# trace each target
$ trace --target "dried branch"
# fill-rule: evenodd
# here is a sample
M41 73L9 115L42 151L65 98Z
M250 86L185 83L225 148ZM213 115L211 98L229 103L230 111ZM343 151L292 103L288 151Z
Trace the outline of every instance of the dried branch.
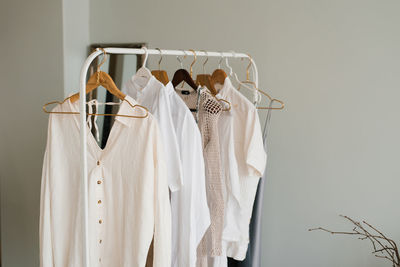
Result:
M392 267L400 267L400 258L398 249L396 244L394 240L388 238L380 231L365 221L361 222L363 223L358 222L347 216L339 215L349 221L356 226L350 232L344 231L332 231L322 227L314 228L308 230L311 231L318 231L316 230L327 232L331 234L347 235L351 235L358 236L358 240L369 240L373 247L373 253L376 257L386 259L393 263Z
M388 238L381 232L367 222L365 221L362 222L379 234L388 241L392 245L394 249L394 253L395 253L397 258L399 259L400 257L399 252L397 246L397 245L394 240Z
M391 258L392 262L394 262L398 263L398 261L396 262L396 260L394 256L387 247L382 243L380 239L382 239L385 241L390 243L384 235L378 231L377 231L380 236L377 236L373 235L362 226L361 223L355 221L349 217L347 216L339 215L342 217L348 220L357 226L352 230L355 232L359 234L363 235L370 240L374 248L374 253L377 249L376 248L376 242L382 248L382 252L386 252L389 256ZM358 228L364 233L361 233L356 229ZM366 225L369 226L369 224Z

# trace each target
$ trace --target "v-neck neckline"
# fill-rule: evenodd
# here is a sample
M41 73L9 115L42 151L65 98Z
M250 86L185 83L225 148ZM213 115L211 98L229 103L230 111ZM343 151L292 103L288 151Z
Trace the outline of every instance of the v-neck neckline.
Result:
M91 148L92 152L93 153L99 158L103 158L106 153L109 149L110 143L114 142L113 141L115 129L114 128L118 127L116 123L119 122L116 118L113 124L111 127L109 135L106 143L103 149L97 142L91 131L91 130L88 125L87 118L85 124L86 128L87 142L88 146ZM79 104L75 104L78 102L72 103L69 98L68 101L71 108L74 112L79 112ZM73 116L74 118L75 123L79 131L80 131L80 122L78 116ZM122 101L116 114L119 115L125 104L126 106L126 101Z

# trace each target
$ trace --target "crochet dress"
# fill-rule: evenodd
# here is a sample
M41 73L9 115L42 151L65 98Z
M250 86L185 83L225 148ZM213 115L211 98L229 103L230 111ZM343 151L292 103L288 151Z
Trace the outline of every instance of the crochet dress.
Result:
M198 124L202 138L203 150L206 172L206 186L207 200L210 211L211 224L200 243L197 250L197 267L208 267L208 257L220 256L222 252L222 235L224 224L224 211L225 207L224 202L224 183L221 168L220 150L218 128L218 120L223 109L221 103L206 89L199 89L200 93L194 91L183 95L178 89L177 92L193 111L198 105L197 112L194 116L198 118Z

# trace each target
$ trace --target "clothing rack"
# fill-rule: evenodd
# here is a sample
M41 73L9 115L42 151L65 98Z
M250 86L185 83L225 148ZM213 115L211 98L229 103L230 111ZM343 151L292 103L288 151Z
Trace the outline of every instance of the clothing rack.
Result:
M89 237L88 225L89 227L88 210L88 196L87 153L87 136L86 113L86 97L81 97L86 95L86 79L88 70L91 64L97 56L101 55L103 51L97 48L93 53L91 53L85 61L81 69L80 78L80 96L79 100L80 114L80 124L81 154L81 173L83 184L83 193L82 191L83 199L83 237L84 242L83 246L84 252L84 259L85 267L90 267L89 251L88 247ZM128 48L104 48L105 53L112 54L151 55L188 56L195 55L198 57L214 57L227 58L225 57L234 58L248 58L252 63L255 83L258 88L258 71L255 62L248 54L229 52L212 52L185 50L168 50Z

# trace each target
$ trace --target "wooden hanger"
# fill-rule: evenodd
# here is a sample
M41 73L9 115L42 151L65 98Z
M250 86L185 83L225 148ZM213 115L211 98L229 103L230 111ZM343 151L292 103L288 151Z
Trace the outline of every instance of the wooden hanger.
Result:
M219 62L219 68L215 70L214 71L211 76L211 86L210 90L215 96L218 92L218 91L215 86L216 85L218 84L223 85L227 76L227 75L223 69L221 69L221 63L223 59L222 52L221 54L221 58Z
M216 95L217 93L215 89L211 84L211 76L213 75L207 74L205 72L205 65L208 61L208 55L206 51L204 49L203 51L207 57L203 64L203 74L198 74L196 78L196 82L198 85L205 86L211 94L217 101L225 103L225 104L229 106L226 108L222 108L222 111L230 111L231 109L231 103L228 101L224 99L217 98Z
M182 68L177 70L174 74L172 81L174 88L180 84L182 82L186 82L189 86L195 90L197 90L197 86L195 82L194 82L192 78L193 70L192 72L192 67L196 60L196 55L194 51L195 50L191 50L194 54L194 60L190 66L190 73L185 69ZM180 59L177 56L178 60Z
M86 95L100 86L102 86L109 92L114 95L119 99L124 100L126 95L121 92L117 87L111 77L107 73L98 70L90 77L86 85ZM70 101L73 103L78 100L80 96L78 92L70 97Z
M159 48L155 48L160 51L160 59L158 63L158 70L155 70L151 71L151 74L158 80L165 85L168 84L169 80L167 72L165 70L161 70L160 68L160 64L161 64L163 58L161 50Z
M126 95L121 92L115 84L111 77L106 73L100 70L100 66L103 65L106 60L106 53L104 49L100 48L103 52L103 59L101 63L97 67L97 71L90 77L86 86L86 94L87 94L95 89L100 86L102 86L109 92L118 98L122 101L127 101L132 108L138 107L145 110L145 115L139 116L135 116L119 114L98 114L95 113L87 115L110 116L117 116L137 118L146 118L148 115L148 111L146 107L139 105L133 105L127 100L125 98ZM44 112L48 113L69 114L79 114L79 112L59 112L47 111L46 106L53 104L61 104L70 99L71 103L73 103L78 100L80 96L79 93L77 93L65 99L61 102L57 101L53 101L45 104L43 107Z
M258 89L256 84L252 81L251 82L250 77L249 70L252 64L252 58L249 54L249 64L246 69L246 80L244 81L239 81L239 85L238 90L240 90L242 84L243 85L248 84L252 85L253 89L267 97L269 99L270 103L272 102L276 102L280 104L280 106L278 107L273 107L269 106L263 107L257 107L257 109L266 109L277 110L281 110L285 107L284 102L278 99L272 98L269 94L262 90Z
M205 70L205 64L208 62L209 58L207 52L203 50L207 57L202 66L203 72L202 74L198 74L196 77L196 84L199 86L204 86L210 89L211 92L215 91L213 87L212 89L211 82L211 74L207 74Z
M211 83L211 76L213 75L207 74L205 72L205 65L208 61L209 58L208 57L207 51L203 50L207 57L203 64L203 74L198 74L196 78L196 84L203 86L205 86L211 94L217 101L225 103L225 104L229 106L226 108L222 108L222 111L230 111L231 109L231 103L228 101L224 99L217 98L216 95L217 93L215 89Z

